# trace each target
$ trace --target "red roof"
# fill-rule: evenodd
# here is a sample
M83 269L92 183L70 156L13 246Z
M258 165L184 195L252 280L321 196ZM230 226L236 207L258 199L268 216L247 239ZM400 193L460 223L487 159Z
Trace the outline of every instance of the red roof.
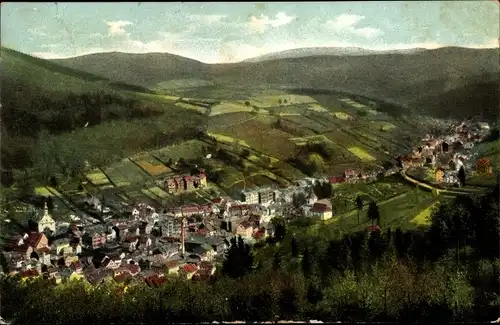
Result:
M177 261L171 260L173 261L168 261L166 264L166 265L168 269L172 269L177 267L179 266L179 262Z
M197 271L198 269L198 267L194 264L185 264L183 267L184 271L188 273L192 273Z
M125 272L114 276L114 280L118 283L122 283L123 282L127 279L131 277L131 274L126 272Z
M246 229L250 228L251 227L252 227L251 223L248 221L247 220L243 221L241 224L240 222L240 226L244 227Z
M152 275L145 278L145 282L150 286L155 286L157 287L167 282L167 280L166 278L155 273L155 274Z
M311 212L322 213L330 211L332 211L332 210L328 205L320 203L314 203L314 204L311 209Z
M28 269L30 270L23 271L19 273L19 276L24 277L31 277L38 276L39 274L39 272L35 269Z
M338 177L333 177L329 178L330 183L340 183L345 182L345 178L340 176L336 176Z
M265 231L261 230L258 231L253 234L253 238L256 239L260 239L265 233Z
M125 241L126 242L130 243L134 242L139 239L139 236L130 236L126 238Z
M373 225L375 226L369 226L364 229L368 232L379 231L379 233L381 229L380 228L378 225Z
M82 261L74 261L76 262L72 262L70 267L74 270L75 270L75 271L80 269L80 271L83 267L82 263L80 262Z
M130 271L132 275L134 275L140 272L140 268L139 265L135 264L130 264L130 263L126 266Z
M45 235L42 233L34 232L30 232L27 239L24 242L28 245L35 248L40 241Z
M223 202L225 200L221 197L216 198L212 199L212 202L216 204L219 204Z

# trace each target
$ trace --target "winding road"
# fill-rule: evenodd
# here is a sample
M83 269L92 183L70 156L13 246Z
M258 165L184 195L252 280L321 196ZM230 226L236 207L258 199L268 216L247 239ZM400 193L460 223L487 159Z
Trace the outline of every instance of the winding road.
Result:
M480 192L480 190L474 189L462 189L459 191L456 190L442 189L435 187L432 186L426 183L420 181L411 177L406 174L405 170L402 170L400 173L403 178L407 181L417 186L431 190L431 191L437 195L442 194L454 195L475 194L479 192Z

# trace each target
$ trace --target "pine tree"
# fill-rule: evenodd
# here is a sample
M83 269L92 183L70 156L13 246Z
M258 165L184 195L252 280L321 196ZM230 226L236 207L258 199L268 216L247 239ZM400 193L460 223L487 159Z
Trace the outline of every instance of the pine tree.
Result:
M368 217L371 221L372 219L372 226L376 220L378 226L379 224L380 226L380 215L378 207L376 203L377 202L371 201L368 208Z
M292 255L294 258L298 257L298 244L295 237L293 237L291 241L291 251Z
M311 266L310 253L308 248L307 247L304 251L301 265L304 276L309 276L311 272Z

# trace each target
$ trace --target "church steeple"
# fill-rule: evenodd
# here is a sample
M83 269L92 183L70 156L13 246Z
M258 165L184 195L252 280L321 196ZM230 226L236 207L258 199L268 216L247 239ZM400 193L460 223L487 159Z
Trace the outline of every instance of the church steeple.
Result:
M44 205L44 216L49 216L49 212L47 202L45 202Z

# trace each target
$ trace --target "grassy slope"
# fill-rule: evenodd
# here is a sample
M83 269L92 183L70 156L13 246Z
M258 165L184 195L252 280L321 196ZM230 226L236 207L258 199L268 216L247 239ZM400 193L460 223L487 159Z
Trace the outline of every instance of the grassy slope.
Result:
M113 53L92 55L57 61L65 65L103 75L115 80L126 81L135 84L153 86L159 83L173 79L195 78L214 81L220 85L237 85L256 86L268 84L343 90L411 106L418 110L442 116L450 112L460 115L470 114L470 104L475 104L478 110L486 109L492 116L491 106L498 107L498 89L484 98L486 92L482 91L471 100L469 94L485 87L494 91L493 85L497 84L498 62L498 50L494 49L481 50L450 47L411 54L387 54L371 56L330 56L275 60L253 63L246 62L234 64L206 65L197 61L181 58L168 54L133 54Z

